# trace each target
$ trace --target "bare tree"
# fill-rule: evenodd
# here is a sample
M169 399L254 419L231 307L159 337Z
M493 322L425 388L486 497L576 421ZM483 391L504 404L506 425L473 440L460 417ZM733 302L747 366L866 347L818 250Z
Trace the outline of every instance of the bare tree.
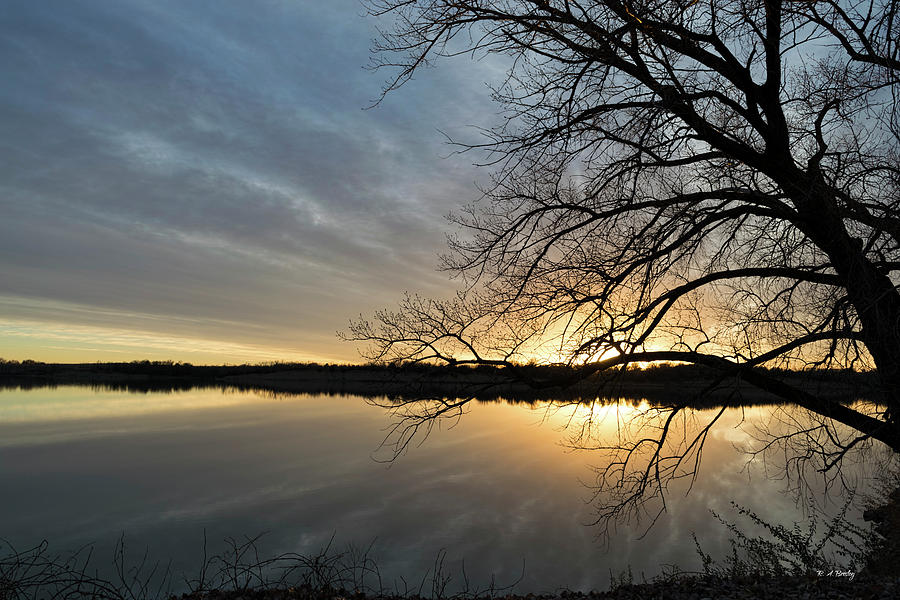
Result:
M394 69L385 93L398 88L424 66L441 57L503 55L510 65L506 77L492 89L507 118L480 143L464 147L486 151L495 176L482 198L452 218L461 228L445 266L464 280L464 290L448 301L406 297L399 309L352 323L347 338L368 344L371 359L495 364L513 368L517 362L544 356L573 365L576 379L634 362L679 361L705 365L854 429L861 440L874 439L900 451L900 292L897 287L900 264L900 17L897 0L368 0L369 11L390 23L375 47L376 66ZM877 371L880 409L865 410L823 397L755 367L852 368ZM823 450L824 460L839 459L855 438ZM653 481L653 456L639 481Z

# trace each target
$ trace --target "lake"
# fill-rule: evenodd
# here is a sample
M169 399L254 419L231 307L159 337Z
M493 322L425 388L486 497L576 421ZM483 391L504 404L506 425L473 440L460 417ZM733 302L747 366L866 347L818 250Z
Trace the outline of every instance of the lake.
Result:
M519 591L548 592L564 587L577 590L606 589L610 580L630 567L636 579L658 575L666 564L699 571L692 531L706 551L721 557L728 549L729 532L711 516L711 509L734 521L733 500L758 512L765 519L788 524L805 519L793 493L782 493L795 479L779 480L778 455L751 459L745 450L759 435L758 427L795 417L778 406L727 409L706 440L700 473L688 494L689 479L673 483L667 496L667 510L643 538L647 523L619 525L605 541L599 538L591 487L606 459L602 450L573 450L567 442L589 424L591 441L617 435L632 413L643 408L639 399L595 407L473 401L459 420L442 422L426 437L418 437L396 461L381 443L396 416L358 396L292 395L224 388L142 393L66 387L0 390L0 537L20 550L46 539L56 553L95 543L94 559L101 570L109 564L115 542L123 532L130 552L169 561L174 574L195 572L202 558L204 534L211 554L224 549L224 538L263 535L258 542L261 553L314 552L330 544L339 551L349 544L370 548L386 583L420 580L445 550L444 570L460 583L462 567L473 586L485 587L493 574L497 585L519 581ZM865 463L844 468L844 475L865 490L872 473ZM808 492L822 500L822 482L812 478ZM692 411L700 423L718 410Z

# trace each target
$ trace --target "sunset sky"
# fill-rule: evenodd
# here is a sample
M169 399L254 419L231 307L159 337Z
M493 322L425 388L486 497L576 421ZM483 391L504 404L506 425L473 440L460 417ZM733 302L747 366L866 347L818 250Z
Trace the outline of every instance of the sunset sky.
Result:
M178 0L6 0L0 7L0 209L0 358L68 361L163 359L205 363L281 360L358 361L357 349L334 335L351 318L393 305L406 290L441 296L453 288L446 275L435 270L449 227L444 215L478 196L474 185L487 174L472 166L478 155L453 155L441 131L460 141L480 141L473 127L491 125L497 117L484 82L497 75L490 63L456 60L426 71L377 107L368 110L390 73L365 70L375 27L389 25L366 16L357 0L182 1Z

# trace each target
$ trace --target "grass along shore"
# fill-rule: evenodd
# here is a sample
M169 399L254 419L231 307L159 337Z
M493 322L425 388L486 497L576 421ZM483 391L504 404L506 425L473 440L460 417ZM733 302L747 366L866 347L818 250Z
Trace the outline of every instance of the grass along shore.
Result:
M812 516L807 529L765 523L745 508L738 511L756 524L759 535L750 535L719 518L732 532L732 554L717 562L705 553L697 542L699 571L684 571L672 566L653 579L635 578L630 571L612 576L609 591L574 591L562 588L551 593L525 594L517 590L517 581L476 586L463 573L448 573L444 567L445 551L438 554L431 569L417 579L385 581L369 548L350 547L336 552L330 544L314 555L292 553L261 559L255 545L259 538L229 539L225 552L208 558L204 539L202 563L196 573L176 577L159 562L150 562L146 554L136 562L128 562L122 537L113 555L115 577L106 580L95 573L92 550L84 548L67 556L54 554L46 543L20 552L0 542L0 600L89 598L95 600L289 600L641 600L650 599L695 600L727 598L735 600L786 599L892 599L900 597L900 567L896 562L900 521L900 491L898 487L867 512L875 525L870 531L845 522L844 511L824 524ZM813 535L819 525L825 525L823 536ZM836 556L846 562L836 568ZM830 543L838 553L825 551Z

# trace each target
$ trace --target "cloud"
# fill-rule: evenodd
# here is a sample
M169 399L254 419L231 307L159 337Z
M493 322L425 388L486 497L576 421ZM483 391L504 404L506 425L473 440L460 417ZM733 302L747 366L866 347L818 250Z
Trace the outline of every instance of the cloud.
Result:
M464 157L440 158L448 153L438 130L490 119L486 92L469 71L447 69L444 78L427 75L373 110L361 110L377 96L384 76L364 70L374 23L362 17L355 0L324 3L291 2L10 2L0 25L0 50L5 56L0 105L0 266L5 274L0 293L26 300L49 300L123 311L238 321L268 332L258 340L331 336L349 317L393 302L405 288L444 294L447 279L432 270L443 247L444 215L474 195L473 181L479 176ZM355 351L334 341L331 350L353 359Z

